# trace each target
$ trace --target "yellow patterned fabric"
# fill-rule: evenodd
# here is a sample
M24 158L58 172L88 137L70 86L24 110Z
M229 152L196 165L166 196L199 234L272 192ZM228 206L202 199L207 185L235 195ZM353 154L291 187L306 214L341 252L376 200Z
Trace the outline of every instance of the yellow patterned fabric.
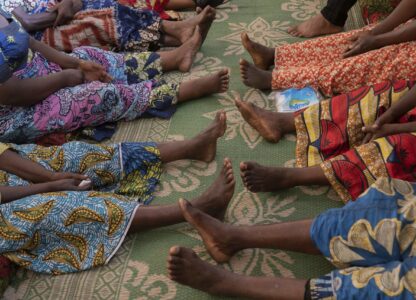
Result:
M416 136L412 134L401 134L388 136L363 145L361 145L364 138L362 127L372 125L374 121L395 103L399 101L413 86L415 82L402 80L393 83L386 82L372 86L361 88L347 94L343 94L310 107L298 114L295 119L297 134L297 146L296 151L297 167L303 167L320 165L324 172L329 182L344 202L354 200L375 182L379 177L389 177L412 181L416 181L413 170L416 163L412 160L416 157ZM401 123L413 122L416 115L416 108L397 120Z
M10 148L10 146L8 144L0 143L0 155L4 153L4 152Z

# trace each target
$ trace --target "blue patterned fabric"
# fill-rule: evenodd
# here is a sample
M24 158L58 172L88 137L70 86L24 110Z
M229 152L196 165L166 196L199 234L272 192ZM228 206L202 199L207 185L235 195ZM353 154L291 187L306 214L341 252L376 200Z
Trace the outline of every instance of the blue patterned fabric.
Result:
M0 7L0 14L9 21L9 25L0 29L0 83L3 83L12 77L14 72L24 67L27 61L29 45L29 35L21 28L20 24L12 19L11 15L5 12Z
M38 163L50 170L62 172L75 172L85 174L93 181L94 191L80 192L70 191L40 194L26 197L0 206L0 253L19 265L37 272L59 274L84 270L105 264L110 260L124 239L135 211L141 203L149 203L153 197L153 193L158 182L162 171L159 151L154 143L123 143L115 145L95 145L79 142L71 142L59 147L43 147L36 145L10 145L14 150L22 156ZM30 183L14 175L0 171L0 185L16 186ZM119 195L123 193L131 197Z
M330 261L339 268L328 275L318 279L312 279L310 284L312 299L414 299L416 291L416 183L410 183L399 180L381 178L370 188L354 202L350 202L342 208L330 210L322 214L315 219L311 228L311 238L322 253ZM328 296L328 291L333 294ZM328 286L333 287L328 290Z

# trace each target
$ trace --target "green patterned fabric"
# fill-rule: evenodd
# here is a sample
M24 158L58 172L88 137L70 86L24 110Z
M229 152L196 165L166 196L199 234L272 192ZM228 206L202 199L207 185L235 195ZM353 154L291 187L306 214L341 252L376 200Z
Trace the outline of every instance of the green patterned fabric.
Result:
M182 161L167 165L154 204L174 203L180 197L191 199L204 191L214 180L220 170L223 158L229 156L232 160L237 177L239 162L245 160L254 160L264 164L287 166L294 166L295 135L286 136L278 145L268 144L242 119L233 102L235 96L270 109L275 109L267 94L245 87L240 80L238 60L242 57L250 58L241 45L240 33L245 30L257 41L270 46L299 41L287 35L286 30L290 24L304 20L318 13L322 3L318 0L232 0L218 9L217 18L201 51L198 55L191 73L183 75L178 73L168 74L167 78L176 82L209 74L219 70L225 66L231 69L231 86L228 92L181 105L171 120L148 119L122 124L111 142L128 141L152 141L179 140L193 136L208 125L219 110L226 110L228 119L228 129L225 136L219 143L217 161L209 164L190 161ZM166 269L166 258L170 247L177 244L193 248L202 258L212 262L204 248L197 233L186 223L128 237L118 253L107 266L77 274L54 276L40 275L20 270L3 296L7 299L92 299L182 299L219 299L187 287L178 285L168 279ZM238 177L236 191L226 217L227 222L245 224L282 222L313 217L326 209L342 205L333 191L326 187L299 187L276 194L252 194L244 189ZM296 278L307 278L327 274L333 268L324 258L276 250L251 249L239 253L224 268L243 274L261 276L280 276ZM347 25L349 29L361 26L360 11L355 8Z

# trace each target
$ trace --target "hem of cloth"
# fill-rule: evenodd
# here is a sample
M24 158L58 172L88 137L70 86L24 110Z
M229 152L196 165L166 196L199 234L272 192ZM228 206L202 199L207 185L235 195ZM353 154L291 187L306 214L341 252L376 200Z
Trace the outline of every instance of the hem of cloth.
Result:
M294 120L296 133L296 145L295 150L296 166L301 168L308 167L308 159L307 155L308 145L308 141L309 139L306 127L306 125L303 120L303 116L301 112L300 114L296 115Z
M120 240L117 245L112 252L108 257L105 262L105 264L108 264L109 262L113 257L119 249L124 241L126 236L127 235L130 228L136 212L138 208L142 205L139 203L138 204L134 209L132 213L129 221L126 227L125 231L120 239Z
M344 187L336 178L336 176L332 170L331 161L325 161L319 165L323 171L325 176L328 180L330 184L335 191L340 197L343 203L345 204L349 202L352 198L348 191L344 188Z

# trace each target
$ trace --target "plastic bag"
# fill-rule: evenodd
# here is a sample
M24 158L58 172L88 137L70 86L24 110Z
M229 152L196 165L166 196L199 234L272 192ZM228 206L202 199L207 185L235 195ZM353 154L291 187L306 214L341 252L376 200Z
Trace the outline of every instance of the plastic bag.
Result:
M307 107L314 104L319 103L323 98L321 94L311 87L307 87L300 89L295 89L293 88L278 92L276 92L270 96L275 97L276 103L276 108L278 112L293 112Z

